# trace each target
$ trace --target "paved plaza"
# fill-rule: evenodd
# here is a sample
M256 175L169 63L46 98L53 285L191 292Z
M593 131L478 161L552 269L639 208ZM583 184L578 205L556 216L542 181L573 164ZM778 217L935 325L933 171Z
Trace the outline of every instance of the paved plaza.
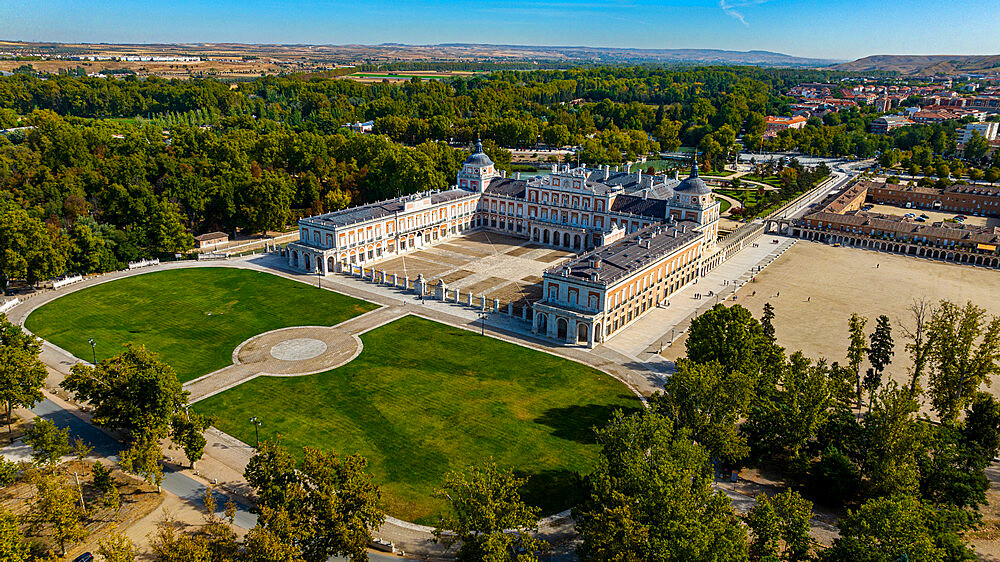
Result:
M503 307L513 302L519 309L526 300L532 302L542 298L540 284L544 270L561 262L574 254L570 252L533 244L529 241L493 233L477 232L472 234L455 238L415 252L373 265L377 270L414 280L419 274L434 285L443 280L450 291L459 290L463 295L471 292L477 299L484 294L489 300L498 299Z

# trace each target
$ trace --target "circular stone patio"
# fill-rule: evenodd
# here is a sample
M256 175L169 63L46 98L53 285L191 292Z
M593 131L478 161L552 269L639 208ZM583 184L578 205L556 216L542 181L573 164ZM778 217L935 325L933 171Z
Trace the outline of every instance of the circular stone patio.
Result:
M235 364L254 368L257 372L280 376L297 376L319 373L338 367L350 361L360 353L362 346L360 339L345 330L331 327L307 326L280 329L253 337L242 344L235 350L233 359Z

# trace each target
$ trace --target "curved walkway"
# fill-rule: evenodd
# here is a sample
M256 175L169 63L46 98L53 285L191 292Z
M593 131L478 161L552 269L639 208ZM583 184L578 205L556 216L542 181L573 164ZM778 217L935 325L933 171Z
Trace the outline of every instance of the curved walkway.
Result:
M716 198L724 200L730 203L730 207L721 215L724 216L728 216L734 209L738 209L743 207L743 203L738 200L729 196L721 194L716 192L715 194Z
M233 353L234 364L185 383L183 388L190 393L189 402L194 403L260 376L288 377L314 375L334 369L355 359L362 352L363 344L359 336L370 330L407 315L400 307L382 307L331 327L317 326L303 326L283 328L257 335L240 344Z

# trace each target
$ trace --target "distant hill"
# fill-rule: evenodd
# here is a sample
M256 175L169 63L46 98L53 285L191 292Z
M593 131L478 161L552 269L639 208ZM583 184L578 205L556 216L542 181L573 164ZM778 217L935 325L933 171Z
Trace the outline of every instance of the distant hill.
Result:
M805 58L775 52L755 50L747 51L736 51L713 49L651 49L573 46L547 46L468 44L454 43L428 46L394 45L395 48L410 48L431 51L437 51L446 56L454 56L459 53L466 54L478 53L490 56L503 56L515 59L530 59L564 60L568 62L618 63L625 62L650 62L799 67L813 67L826 66L840 61L825 59Z
M270 58L276 63L283 61L347 64L378 63L407 61L436 62L470 61L479 62L503 62L512 61L557 64L632 64L639 63L745 65L784 67L822 67L844 61L807 58L766 51L735 51L712 49L648 49L580 46L544 46L459 43L428 45L389 43L377 45L291 45L220 43L167 44L88 44L34 43L0 40L0 50L16 53L65 57L97 53L104 55L175 55L229 57L252 56L263 59Z
M875 55L862 58L855 61L834 65L831 69L836 70L865 72L880 71L897 72L905 76L946 75L968 73L979 73L991 71L1000 71L1000 55Z

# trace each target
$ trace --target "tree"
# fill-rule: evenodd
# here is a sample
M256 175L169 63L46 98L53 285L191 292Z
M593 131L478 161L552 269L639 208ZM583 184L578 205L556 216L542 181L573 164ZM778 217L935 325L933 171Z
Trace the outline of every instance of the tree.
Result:
M247 562L297 562L301 560L298 547L294 544L285 542L280 534L271 528L283 529L288 525L287 512L282 512L280 518L273 515L266 518L271 522L269 528L258 524L248 531L244 539L243 548L243 559Z
M32 454L34 461L44 466L57 464L63 456L67 455L72 451L68 439L68 428L60 429L51 421L38 418L30 429L25 433L25 440L32 448Z
M236 535L232 528L232 521L235 515L235 505L231 503L227 504L224 517L220 518L216 513L215 493L213 489L207 488L203 497L204 513L204 524L194 533L186 534L178 532L179 524L173 520L165 520L159 524L157 532L150 545L158 562L225 562L242 559L238 557L239 549ZM266 562L279 562L281 558L271 558Z
M74 394L75 399L89 402L94 408L93 424L128 431L134 440L154 440L165 437L174 414L179 411L186 401L187 393L183 390L174 370L160 360L157 355L148 351L141 345L126 344L124 352L111 358L100 361L96 367L79 364L73 366L71 373L60 385Z
M894 344L891 333L891 326L888 316L880 315L876 322L876 328L869 338L870 345L867 351L867 356L871 367L866 375L864 382L865 389L868 391L870 400L872 395L881 385L881 376L886 366L891 362L891 358L894 353Z
M9 322L5 315L0 314L0 397L6 408L8 434L11 434L12 414L15 407L30 407L43 399L41 388L47 375L45 368L39 358L41 347L39 339L27 333L20 327Z
M913 493L918 488L919 478L917 458L923 451L925 436L922 427L914 418L918 408L916 400L894 382L890 381L874 397L872 407L863 422L865 443L863 467L868 480L868 486L873 495L888 495L900 493Z
M151 485L156 486L159 493L162 482L163 474L161 462L162 453L157 442L147 438L143 438L133 442L131 446L121 453L119 464L123 470L138 475Z
M860 470L854 461L836 447L831 445L826 447L822 452L819 459L813 462L809 475L809 487L814 496L822 503L829 506L836 507L852 501L860 491L862 478Z
M11 279L24 279L30 283L54 276L62 271L65 263L65 256L53 245L53 236L41 220L31 217L27 211L15 202L7 199L0 199L0 289L5 289Z
M783 561L794 562L808 559L812 541L809 535L809 525L813 504L800 496L797 492L788 489L772 498L762 493L757 497L754 506L747 515L745 520L752 533L749 549L750 560L774 562Z
M92 469L92 485L97 491L101 493L101 500L104 507L113 510L116 519L121 505L120 493L117 484L112 475L112 470L107 468L99 462L96 462Z
M984 172L978 168L974 168L969 170L969 176L972 181L975 186L977 182L982 180L985 176Z
M175 414L171 422L171 439L182 447L193 469L195 463L202 457L206 442L204 431L211 425L212 421L211 417L186 412Z
M983 158L989 151L991 147L989 141L984 138L978 131L973 131L971 138L965 144L963 148L963 155L965 159L971 162L976 162Z
M184 218L176 204L163 198L157 204L153 205L148 218L146 233L146 246L152 253L169 254L186 251L192 247L194 243L193 236L184 228Z
M974 554L963 542L959 534L962 529L947 510L940 510L922 503L911 495L872 498L855 511L851 511L837 522L840 535L829 549L823 552L822 560L828 562L896 562L900 560L919 561L950 561L975 560Z
M1000 179L1000 168L995 167L991 167L986 170L985 174L985 178L989 183L994 183Z
M284 544L296 544L305 562L322 562L334 555L348 556L353 560L366 560L366 548L371 539L371 530L381 525L385 519L380 490L365 470L368 461L357 455L340 456L307 447L303 449L303 459L297 463L286 450L271 441L263 441L250 460L244 474L258 500L254 509L259 514L258 525L276 534Z
M786 453L793 459L797 459L805 446L814 439L830 413L831 400L830 369L824 361L814 364L800 352L795 352L781 367L775 390L767 396L756 400L744 428L745 433L750 435L755 450L759 452L768 451Z
M30 544L23 540L23 535L20 528L21 522L20 518L15 514L0 508L0 559L10 562L27 562L32 559L30 555Z
M973 400L971 406L967 409L964 421L960 429L963 442L971 449L970 453L979 459L984 469L1000 452L1000 404L988 393L978 392Z
M933 334L928 331L929 316L933 313L931 305L923 298L912 303L908 308L913 320L913 327L900 325L904 335L908 341L905 345L905 349L910 355L911 360L909 392L915 397L920 388L920 379L930 358L930 353L933 348L930 338Z
M78 461L83 462L89 454L93 451L94 447L90 445L80 437L73 438L71 445L71 449L73 453L77 458Z
M730 372L737 371L748 374L755 379L761 365L761 352L768 343L762 325L751 315L750 311L740 305L729 307L718 304L693 320L690 327L686 344L687 357L698 363L718 362L724 371Z
M444 543L449 549L456 543L462 544L456 554L456 560L499 562L509 560L529 562L538 560L537 553L545 546L544 542L532 536L536 529L539 509L527 506L520 497L519 490L528 481L517 477L508 469L501 469L491 459L480 465L470 467L464 472L452 472L445 476L445 485L434 494L447 502L449 509L434 530L435 539Z
M847 355L849 365L855 380L855 384L857 407L861 408L862 389L861 366L867 351L866 338L865 339L864 329L867 319L858 315L854 312L849 319L849 326L850 342Z
M947 301L942 301L932 314L928 327L929 339L933 342L930 351L930 358L932 365L928 391L932 406L944 424L954 425L960 412L973 398L980 385L1000 371L1000 318L993 317L987 321L985 310L969 302L963 308Z
M773 306L768 302L766 302L763 307L763 314L760 322L762 327L764 336L774 345L776 342L776 332L773 323L775 315Z
M11 461L3 457L0 457L0 488L6 487L16 482L21 472L21 464L17 462Z
M747 532L737 519L730 501L723 494L712 489L707 453L683 431L676 433L669 419L650 411L628 416L617 410L606 427L596 432L601 451L597 467L588 479L587 498L572 512L581 541L577 551L582 560L736 561L747 559Z
M106 492L110 488L115 486L115 485L112 475L112 470L107 468L102 463L98 462L92 466L92 484L96 490L102 493Z
M137 548L128 537L121 533L116 533L105 539L100 541L97 554L102 557L107 562L134 562L138 554Z
M683 358L677 361L675 373L665 381L663 393L656 393L651 400L652 408L670 419L676 428L689 430L696 441L706 448L711 458L733 464L746 457L749 451L745 436L738 432L738 422L745 413L753 394L753 386L748 375L738 372L725 372L717 362L702 364Z
M79 497L76 489L66 484L59 475L52 473L40 472L35 475L35 485L37 489L33 513L38 524L48 525L53 539L60 547L61 554L65 555L67 544L72 544L86 537L88 532L81 522L81 513L78 504Z
M270 171L264 171L263 173L253 177L237 192L238 211L242 219L243 226L252 232L263 232L269 230L282 230L290 219L290 205L294 191L290 179L285 175Z

